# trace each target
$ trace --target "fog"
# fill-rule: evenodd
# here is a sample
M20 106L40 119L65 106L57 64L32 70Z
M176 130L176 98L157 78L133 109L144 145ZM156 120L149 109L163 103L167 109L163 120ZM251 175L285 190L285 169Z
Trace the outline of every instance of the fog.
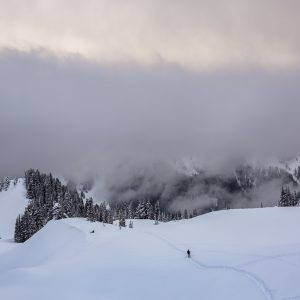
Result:
M300 102L299 71L294 71L232 70L226 70L215 72L193 72L166 64L153 68L146 68L134 65L112 66L90 63L78 56L62 60L48 53L33 52L29 54L9 50L2 52L0 58L0 105L0 134L1 138L0 175L18 176L26 169L32 167L69 177L79 181L103 175L125 164L135 166L160 161L170 161L185 157L195 157L211 168L232 167L232 163L241 159L252 157L262 158L274 156L282 158L294 156L300 149L300 141L298 137L300 122L299 114Z

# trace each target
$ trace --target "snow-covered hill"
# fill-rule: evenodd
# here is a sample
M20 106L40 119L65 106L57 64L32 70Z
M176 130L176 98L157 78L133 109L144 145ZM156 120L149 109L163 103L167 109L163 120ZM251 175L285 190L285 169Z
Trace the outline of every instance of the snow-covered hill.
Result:
M26 199L26 192L23 177L15 181L11 179L9 186L7 190L2 190L0 193L0 238L12 238L13 236L15 225L16 217L20 214L24 212L25 207L28 203L28 199Z
M300 208L270 208L246 210L230 210L215 212L191 219L154 225L150 220L134 220L134 229L124 228L120 230L118 226L87 222L83 219L67 219L49 222L46 226L24 244L15 244L2 240L0 244L0 291L0 299L12 300L19 299L41 299L47 300L72 299L101 300L132 299L213 299L248 300L272 299L277 300L298 299L300 295L299 277L300 271L300 237L295 233L300 226ZM185 255L187 248L191 249L192 258L188 259Z

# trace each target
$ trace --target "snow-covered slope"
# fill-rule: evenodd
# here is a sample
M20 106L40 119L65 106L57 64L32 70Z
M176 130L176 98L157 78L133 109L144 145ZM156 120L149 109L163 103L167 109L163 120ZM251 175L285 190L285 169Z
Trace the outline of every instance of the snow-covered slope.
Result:
M286 162L281 162L279 165L281 168L285 170L293 176L294 181L298 183L298 185L300 185L300 181L299 178L300 174L298 174L300 166L300 158L298 155L297 157Z
M300 236L295 233L300 226L300 208L271 208L247 210L230 210L211 213L193 219L154 225L152 221L134 220L134 229L125 228L121 230L115 225L103 225L99 223L91 223L81 219L68 219L50 222L40 231L24 244L7 245L7 241L0 242L0 250L4 249L0 255L0 299L12 300L17 299L41 299L46 300L73 299L97 300L138 299L213 299L248 300L273 299L277 300L298 299L300 295L299 275L300 271ZM188 259L184 252L191 248L192 258Z
M28 203L28 199L26 199L26 192L24 184L24 179L21 178L14 184L13 180L10 181L9 187L7 191L4 190L0 192L0 238L12 238L13 236L16 218L19 214L24 212L25 207Z

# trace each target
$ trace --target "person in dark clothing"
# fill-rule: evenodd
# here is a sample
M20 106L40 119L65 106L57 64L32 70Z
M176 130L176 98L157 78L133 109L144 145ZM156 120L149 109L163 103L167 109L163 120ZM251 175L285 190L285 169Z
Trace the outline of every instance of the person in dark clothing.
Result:
M89 233L95 233L95 231L93 230Z
M189 249L187 251L188 258L192 257L191 256L191 253Z

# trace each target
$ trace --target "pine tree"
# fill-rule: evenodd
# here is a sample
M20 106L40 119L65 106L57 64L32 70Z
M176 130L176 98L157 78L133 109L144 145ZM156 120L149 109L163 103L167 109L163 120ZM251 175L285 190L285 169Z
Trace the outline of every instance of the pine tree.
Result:
M23 242L22 236L21 219L20 215L19 214L16 220L15 227L14 238L15 242L19 243Z
M182 214L180 210L178 212L177 210L176 219L177 220L181 220L182 218Z
M95 204L93 208L94 217L93 215L94 222L95 221L99 221L100 223L102 218L100 212L100 208L99 204Z
M3 182L2 183L2 190L7 191L10 185L10 182L9 177L5 177Z
M140 201L136 209L135 215L137 219L147 219L148 217L147 213L147 209L146 205L144 201Z
M121 209L119 212L119 226L122 227L126 227L126 222L125 217L124 210Z
M25 173L25 182L27 193L27 198L29 199L33 199L36 197L35 193L37 190L36 183L35 185L36 177L36 172L32 169L31 169L26 172Z
M87 220L92 221L90 222L94 222L96 220L94 212L93 200L92 198L88 198L90 199L86 200L85 208Z
M65 218L65 216L62 210L60 203L56 202L55 202L53 206L52 215L54 220L59 220Z
M151 220L154 219L154 214L153 207L149 200L148 199L145 205L146 205L146 212L147 216L146 217Z
M197 210L195 207L193 210L193 217L196 217L198 215Z
M122 227L126 227L126 223L125 218L121 217L123 218L119 219L119 226Z
M129 223L129 228L133 229L133 222L132 219Z
M160 216L161 214L159 201L158 200L155 204L154 211L154 218L157 222L160 221Z
M279 207L283 207L285 203L285 190L283 186L282 186L280 198L278 205Z
M65 216L67 218L72 216L72 200L70 192L66 189L63 197L62 204L62 209Z
M282 207L291 206L292 202L293 204L293 199L291 198L293 198L291 193L289 187L283 188L285 187L282 187L281 194L279 202L279 206Z
M112 210L110 209L108 209L106 215L107 213L107 223L109 224L113 224L113 217Z
M188 219L188 212L186 208L184 211L184 219Z
M134 215L133 203L131 201L128 207L128 218L130 219L134 219L135 216Z

